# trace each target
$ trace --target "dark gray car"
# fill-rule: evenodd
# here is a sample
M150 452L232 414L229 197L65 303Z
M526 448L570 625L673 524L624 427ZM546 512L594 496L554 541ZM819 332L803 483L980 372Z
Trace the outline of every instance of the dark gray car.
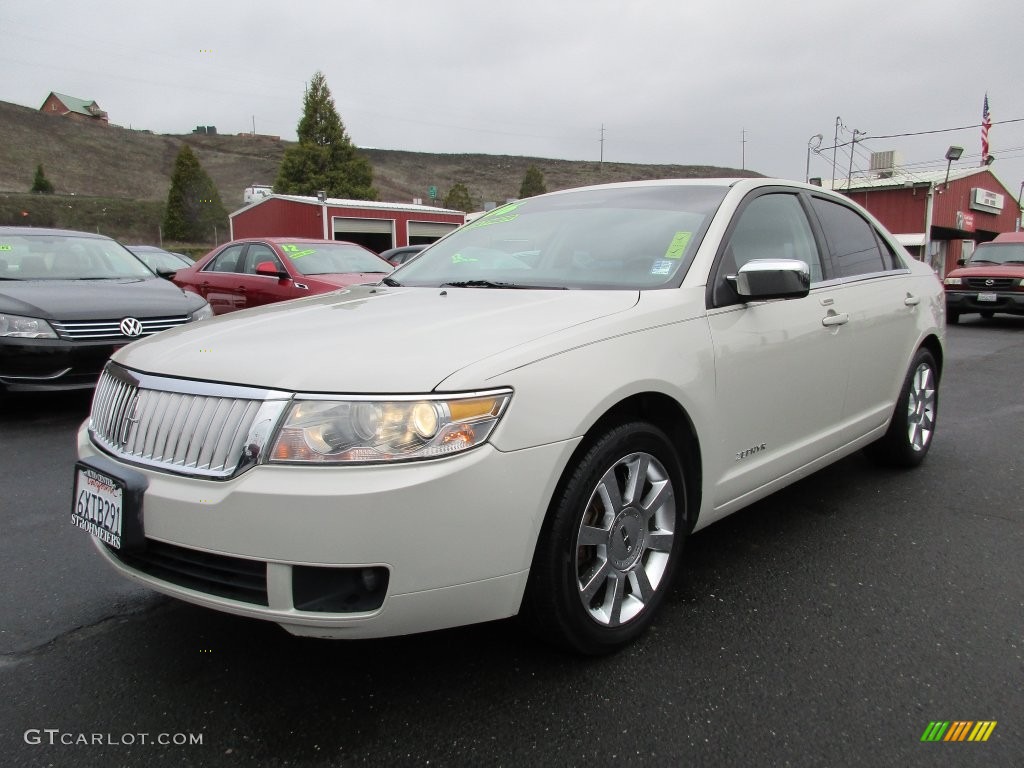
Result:
M213 316L208 304L201 298L157 277L146 265L113 239L94 234L55 229L0 227L0 391L60 390L91 388L112 351L130 342L165 329Z

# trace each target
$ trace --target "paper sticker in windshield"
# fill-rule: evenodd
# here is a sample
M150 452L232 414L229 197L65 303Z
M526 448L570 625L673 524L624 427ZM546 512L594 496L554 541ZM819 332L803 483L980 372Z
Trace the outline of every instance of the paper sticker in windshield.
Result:
M466 256L458 252L452 255L451 260L453 264L474 262L478 262L478 259Z
M671 273L674 265L672 261L668 260L656 260L650 269L650 274L655 275L667 275Z
M299 246L291 244L285 244L280 247L291 259L297 259L307 255L315 254L315 249L310 249L300 250Z
M673 238L664 256L665 259L681 259L692 236L692 232L677 232Z
M510 222L517 218L519 214L513 212L521 205L518 203L512 203L496 209L472 223L465 226L464 229L470 229Z
M11 245L0 244L0 251L9 251L13 250Z

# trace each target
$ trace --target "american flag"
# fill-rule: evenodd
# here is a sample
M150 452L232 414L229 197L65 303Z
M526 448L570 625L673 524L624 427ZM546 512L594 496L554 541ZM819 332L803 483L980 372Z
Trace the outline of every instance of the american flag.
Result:
M988 135L991 124L991 115L990 115L988 98L986 93L984 98L983 109L983 119L981 127L981 135L982 151L981 156L982 164L985 163L989 155L989 146Z

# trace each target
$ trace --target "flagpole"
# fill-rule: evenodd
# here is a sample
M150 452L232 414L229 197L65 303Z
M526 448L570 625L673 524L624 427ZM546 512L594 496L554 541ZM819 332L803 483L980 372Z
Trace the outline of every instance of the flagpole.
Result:
M988 136L991 125L991 117L988 98L986 92L984 97L983 106L983 118L981 128L981 158L980 165L985 166L989 164L989 143Z

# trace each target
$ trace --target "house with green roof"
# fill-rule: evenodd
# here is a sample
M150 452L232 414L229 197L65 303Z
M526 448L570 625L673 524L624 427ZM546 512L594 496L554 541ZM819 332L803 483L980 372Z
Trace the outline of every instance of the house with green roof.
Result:
M96 123L108 124L108 117L107 112L103 111L96 102L53 92L51 92L40 108L40 112L50 115L55 115L78 120Z

